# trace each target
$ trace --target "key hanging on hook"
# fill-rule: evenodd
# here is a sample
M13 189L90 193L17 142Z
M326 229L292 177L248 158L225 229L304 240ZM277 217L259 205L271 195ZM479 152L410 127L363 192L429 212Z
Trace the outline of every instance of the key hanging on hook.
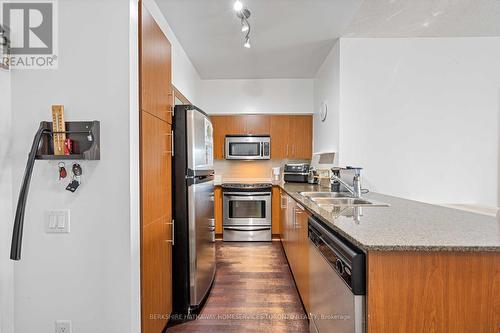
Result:
M72 174L73 172L72 180L65 189L67 190L74 193L80 185L81 184L80 177L81 176L83 172L81 167L79 164L75 163L72 167Z
M64 162L60 162L58 165L59 171L59 178L60 180L66 178L67 176L67 171L65 167L65 163Z

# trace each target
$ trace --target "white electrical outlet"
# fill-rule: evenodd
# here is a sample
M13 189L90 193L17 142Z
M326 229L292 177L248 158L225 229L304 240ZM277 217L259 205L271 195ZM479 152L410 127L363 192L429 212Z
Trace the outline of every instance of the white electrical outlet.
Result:
M71 333L71 321L69 320L56 320L55 325L55 333Z
M68 208L64 210L55 210L47 211L46 214L45 231L48 233L70 233L70 212Z

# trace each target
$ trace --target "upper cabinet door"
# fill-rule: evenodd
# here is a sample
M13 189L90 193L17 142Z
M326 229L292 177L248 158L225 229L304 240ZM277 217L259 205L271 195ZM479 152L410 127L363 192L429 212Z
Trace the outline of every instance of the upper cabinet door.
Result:
M251 135L270 135L270 117L265 115L245 115L246 125L246 134Z
M171 158L171 126L166 122L161 120L147 112L141 112L141 155L142 213L142 220L143 226L164 219L171 220Z
M223 116L209 116L213 126L213 141L214 146L213 150L214 154L214 159L224 159L224 146L225 142L226 122L227 117Z
M308 115L302 115L300 116L294 116L290 117L289 132L289 137L292 142L291 150L288 154L289 158L298 159L312 159L312 116Z
M139 38L140 50L140 99L141 111L145 111L152 114L161 119L171 123L172 119L173 103L171 81L171 44L146 8L141 5L141 21Z
M289 134L289 120L290 116L283 115L278 115L274 116L270 116L270 125L271 147L271 159L284 159L288 158L289 152L291 149L292 138Z
M248 116L242 115L238 115L236 116L225 116L225 134L228 135L242 135L246 134L246 117Z

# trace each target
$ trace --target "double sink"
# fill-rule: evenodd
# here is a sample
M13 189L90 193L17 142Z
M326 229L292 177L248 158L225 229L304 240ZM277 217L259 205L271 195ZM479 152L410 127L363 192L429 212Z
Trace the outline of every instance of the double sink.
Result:
M338 192L300 192L299 194L314 202L321 208L328 210L334 210L335 208L360 207L387 207L390 205L383 203L374 201L361 198L356 198L352 196L348 193Z

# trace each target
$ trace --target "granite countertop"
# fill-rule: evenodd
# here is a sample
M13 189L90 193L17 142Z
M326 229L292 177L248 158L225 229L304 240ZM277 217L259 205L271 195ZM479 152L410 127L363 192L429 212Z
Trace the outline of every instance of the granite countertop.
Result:
M366 199L389 204L390 207L365 207L357 211L352 208L331 212L321 208L312 201L298 193L305 191L317 191L326 192L330 190L315 185L292 183L280 184L280 187L313 214L333 229L366 252L371 251L454 251L495 252L500 251L500 221L493 217L445 207L428 204L375 193L369 193L362 196Z

